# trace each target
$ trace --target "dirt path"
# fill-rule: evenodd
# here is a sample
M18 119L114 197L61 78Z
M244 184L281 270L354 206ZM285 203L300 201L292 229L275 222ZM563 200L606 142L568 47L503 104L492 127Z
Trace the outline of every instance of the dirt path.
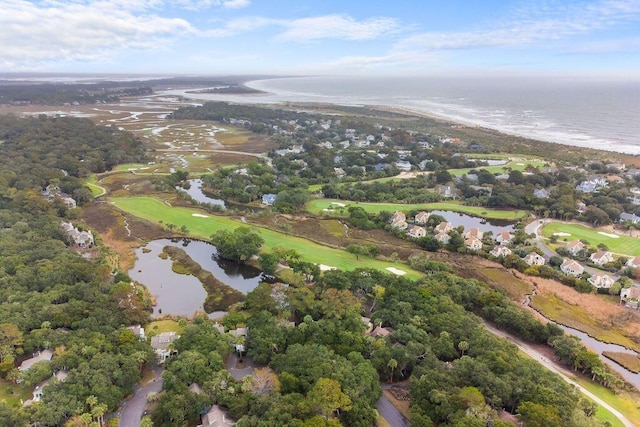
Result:
M540 352L529 345L521 341L517 338L494 327L485 323L487 330L497 336L507 339L517 346L522 351L528 355L549 370L559 375L564 380L575 387L588 397L609 411L615 416L627 427L632 427L640 425L640 424L635 424L628 419L621 413L597 396L592 393L570 378L571 372L551 361Z

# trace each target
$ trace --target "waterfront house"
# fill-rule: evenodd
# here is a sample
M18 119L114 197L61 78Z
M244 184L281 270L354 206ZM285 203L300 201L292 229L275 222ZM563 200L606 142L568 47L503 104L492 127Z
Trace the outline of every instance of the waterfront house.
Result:
M430 213L423 211L422 211L415 215L414 222L417 224L425 225L430 217Z
M146 341L145 330L140 324L132 326L127 327L136 337L139 341Z
M478 250L482 249L482 241L476 237L472 237L465 240L465 244L467 249L474 251L478 251Z
M602 266L608 263L613 261L613 257L611 252L605 251L598 251L590 255L590 260L595 264Z
M463 237L464 239L468 239L475 238L481 240L483 237L484 233L478 228L472 228L470 229L464 233Z
M453 225L449 222L444 221L440 223L435 227L434 228L434 232L437 233L447 233L452 230L453 230Z
M421 238L426 236L426 230L424 227L416 225L411 225L413 226L408 226L407 231L407 235L412 238L416 239Z
M602 288L607 289L611 287L615 281L611 276L601 272L597 272L592 275L587 281L597 288Z
M501 231L496 234L495 239L496 243L503 245L509 244L513 238L513 235L508 231Z
M545 265L546 261L544 257L534 252L527 254L524 258L524 260L528 265L533 266L531 265L536 265L540 266Z
M565 259L562 264L560 268L563 273L569 275L575 276L575 277L579 276L584 272L584 268L581 264L574 260L570 259Z
M157 356L158 360L158 364L162 364L170 357L178 353L173 349L172 343L180 337L176 332L170 331L172 332L163 332L151 338L151 346L154 350Z

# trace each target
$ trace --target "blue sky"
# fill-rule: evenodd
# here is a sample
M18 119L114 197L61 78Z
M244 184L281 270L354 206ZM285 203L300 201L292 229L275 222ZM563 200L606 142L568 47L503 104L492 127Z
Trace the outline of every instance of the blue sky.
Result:
M414 0L124 0L0 0L0 72L63 72L169 74L288 74L431 75L550 75L640 76L640 0Z

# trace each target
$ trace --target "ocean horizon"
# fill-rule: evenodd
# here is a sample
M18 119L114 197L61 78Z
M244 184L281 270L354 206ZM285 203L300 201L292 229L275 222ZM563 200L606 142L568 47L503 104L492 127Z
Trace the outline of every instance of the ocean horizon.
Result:
M630 154L640 154L640 80L604 80L577 78L543 77L470 78L418 77L403 78L381 77L289 77L250 81L245 85L267 93L259 95L241 95L184 94L189 98L258 103L299 102L311 102L358 106L383 106L403 109L457 123L492 129L508 134L551 142Z

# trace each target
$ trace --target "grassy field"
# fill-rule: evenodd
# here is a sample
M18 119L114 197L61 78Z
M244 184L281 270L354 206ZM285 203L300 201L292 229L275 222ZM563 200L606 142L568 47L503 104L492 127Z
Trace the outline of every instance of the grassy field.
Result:
M586 389L606 402L624 415L633 422L636 426L640 426L640 405L638 399L638 395L632 395L626 392L620 392L616 394L600 385L581 378L571 378ZM595 417L602 421L608 420L614 426L622 426L621 422L612 414L600 406Z
M573 305L559 298L554 294L548 294L542 295L538 294L531 299L531 306L542 313L546 317L557 322L582 331L599 340L606 342L615 343L640 352L640 345L629 338L625 334L622 330L615 328L607 328L602 326L587 309L579 306Z
M32 398L32 388L23 383L21 384L15 384L14 382L3 379L0 379L0 401L5 400L8 405L15 407L21 406L22 402Z
M207 215L203 216L202 211L189 208L170 207L153 197L130 197L111 199L115 206L131 214L158 223L173 224L180 228L183 224L187 227L191 236L203 239L208 239L219 230L232 230L245 224L241 222L227 217ZM279 245L296 251L307 261L336 267L343 270L351 270L357 268L371 268L383 271L390 267L395 267L394 262L387 262L362 256L358 261L355 256L345 251L314 243L306 239L288 235L264 228L256 227L265 242L264 249L271 249ZM407 277L414 279L424 276L423 274L405 265L400 265L399 269L405 271Z
M123 171L138 170L143 169L141 170L151 169L151 166L146 164L135 164L131 163L133 164L123 164L115 166L112 170L113 171Z
M595 248L598 244L603 243L613 252L630 256L635 256L640 255L640 239L628 236L620 235L616 238L611 237L598 233L606 233L603 231L598 231L597 229L589 228L579 224L556 222L552 222L543 226L542 233L544 237L549 238L555 233L569 233L571 236L564 236L560 237L559 241L565 239L569 241L576 239L584 239L589 242L590 246Z
M407 211L412 210L438 210L458 212L489 219L515 220L526 217L527 211L497 210L483 207L467 206L455 201L447 202L416 204L380 203L356 202L333 199L315 199L307 203L307 211L317 214L332 216L346 217L348 215L347 208L351 206L357 206L362 208L369 213L377 213L381 211L386 211L393 212L397 210ZM341 212L339 204L345 205ZM331 207L335 209L332 211L325 211Z
M514 170L523 171L530 165L534 167L542 167L548 162L538 159L524 159L521 161L511 161L504 165L496 166L480 166L472 168L452 169L447 170L451 175L456 176L460 176L468 173L472 170L478 170L483 169L488 171L494 174L503 174L507 169Z
M161 320L154 321L150 323L146 326L145 331L147 336L154 336L164 332L175 332L180 334L183 328L179 325L177 321L169 319Z

